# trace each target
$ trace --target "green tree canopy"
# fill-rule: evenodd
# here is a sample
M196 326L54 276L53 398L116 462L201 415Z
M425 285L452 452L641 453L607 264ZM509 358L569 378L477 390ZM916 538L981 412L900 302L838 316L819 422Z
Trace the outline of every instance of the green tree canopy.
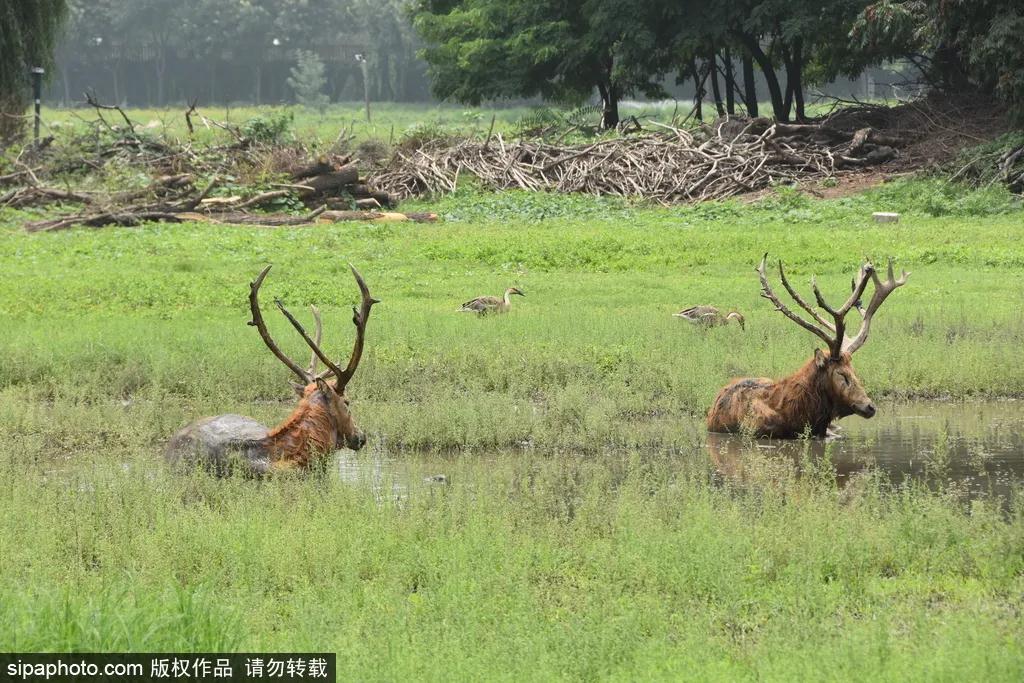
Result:
M975 89L1000 96L1014 108L1019 116L1024 117L1024 4L1017 0L884 0L872 3L858 16L850 34L859 50L876 58L905 58L915 63L934 86L951 90Z
M665 16L673 12L672 3L652 0L624 3L617 0L468 0L421 0L415 7L415 25L429 45L421 52L428 62L433 92L441 98L474 104L490 99L538 96L555 102L578 103L597 91L601 96L604 126L611 127L618 123L618 103L623 96L639 92L650 97L664 94L656 78L669 48L668 36L660 35Z

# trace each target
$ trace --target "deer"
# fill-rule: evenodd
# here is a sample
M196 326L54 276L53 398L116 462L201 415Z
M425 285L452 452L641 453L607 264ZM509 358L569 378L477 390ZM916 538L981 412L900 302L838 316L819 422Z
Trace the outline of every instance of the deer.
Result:
M816 348L813 357L794 373L782 379L756 378L736 379L720 390L708 413L706 426L710 432L736 432L749 429L757 437L796 438L807 432L814 437L827 437L833 421L855 414L868 419L875 415L876 407L866 392L851 363L851 357L867 340L874 315L890 294L906 283L909 273L902 269L900 278L894 277L893 260L889 258L886 281L882 281L871 261L865 261L851 284L852 294L838 309L832 308L826 301L812 277L812 288L818 306L832 318L830 322L792 287L786 277L781 259L778 265L781 282L794 301L811 316L813 323L794 312L782 302L769 285L766 273L767 252L757 268L761 286L761 296L771 301L780 313L826 343L826 349ZM846 336L846 316L855 307L861 317L860 329L852 338ZM860 301L869 282L873 283L873 294L865 309Z
M277 299L274 303L312 351L310 365L305 369L282 352L270 335L260 310L259 291L272 266L267 265L250 285L249 301L252 318L247 325L255 327L270 352L297 376L298 382L292 384L299 401L289 416L276 427L270 428L251 418L234 414L226 414L200 419L181 429L168 441L164 456L170 465L180 467L201 467L219 476L225 476L239 469L243 475L257 478L283 471L308 471L323 465L330 453L342 447L357 451L365 445L366 437L356 424L345 392L360 363L364 347L366 327L372 306L377 303L359 272L349 264L361 295L360 308L353 307L353 323L356 328L354 346L347 366L342 370L320 348L322 330L319 309L312 307L316 326L315 339L310 337L300 322ZM322 361L327 369L317 373L317 360Z

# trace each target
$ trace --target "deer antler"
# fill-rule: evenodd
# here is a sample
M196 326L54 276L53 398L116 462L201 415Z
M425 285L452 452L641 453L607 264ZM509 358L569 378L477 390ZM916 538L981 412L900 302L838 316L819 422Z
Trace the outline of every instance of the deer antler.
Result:
M862 319L861 327L855 337L851 340L844 340L841 350L851 354L860 348L866 341L869 333L871 321L874 314L889 295L897 288L905 284L910 273L902 269L900 278L894 278L893 259L889 258L887 268L887 277L885 282L881 282L876 271L872 269L870 273L871 277L874 282L874 291L871 300L866 309L861 309L858 304L858 309L861 313Z
M279 309L297 331L312 351L314 359L319 358L328 367L329 371L335 374L341 372L338 368L323 352L320 348L319 344L310 337L301 324L284 306L280 300L275 300L275 303ZM313 376L310 372L310 382Z
M322 340L322 322L320 312L318 307L311 304L310 307L315 323L314 341L318 347ZM312 376L317 373L317 364L318 358L316 352L311 352L311 357L307 372Z
M757 270L761 284L761 296L770 300L778 311L805 329L818 336L831 346L835 341L826 330L807 321L789 309L778 297L773 291L768 283L767 276L765 271L767 256L767 251L763 257ZM806 310L812 313L815 319L828 326L811 308L789 285L786 279L780 261L780 271L784 285L796 301Z
M252 313L252 320L248 324L256 327L265 343L272 353L299 377L301 385L294 387L299 392L312 381L335 375L335 391L341 394L352 377L360 361L365 339L365 328L372 306L380 301L372 297L365 282L356 269L349 264L362 296L360 309L353 308L353 321L357 329L354 348L347 367L343 370L328 358L320 348L322 336L322 323L319 309L315 306L310 306L315 323L315 339L310 337L300 322L288 311L280 300L274 300L277 306L311 349L312 354L308 370L304 370L278 348L269 333L260 311L258 300L258 292L271 267L267 266L250 285L250 306ZM317 360L322 361L328 369L316 375Z
M317 346L321 345L322 337L322 321L320 312L317 306L311 304L310 308L315 324L314 341ZM307 375L311 378L315 377L318 369L318 358L315 351L311 351L311 358L308 366L306 370ZM302 383L292 381L290 383L293 389L300 398L304 395L304 391L309 381Z
M366 325L373 305L381 302L371 296L368 287L360 274L351 263L349 265L361 293L361 303L359 309L353 308L353 323L356 327L356 336L352 353L348 364L344 371L338 371L336 367L330 366L329 370L323 372L318 377L325 377L333 373L336 378L335 389L340 395L353 376L360 362L364 344Z
M257 328L265 344L276 357L298 376L304 387L312 380L312 375L306 372L280 350L270 335L260 311L258 299L259 290L272 265L267 265L250 285L249 299L252 319L248 324Z
M880 282L876 270L869 260L860 267L857 277L851 283L851 294L838 310L828 304L817 285L816 280L812 277L812 287L818 306L833 318L834 323L829 323L792 288L785 275L781 260L779 264L780 278L787 291L800 307L807 311L818 324L810 323L786 307L773 292L768 284L765 269L767 252L757 268L762 286L762 296L772 301L778 310L805 329L812 332L827 343L832 358L837 358L844 352L853 354L866 340L872 316L887 296L899 286L905 283L908 273L904 272L898 281L893 276L892 258L888 265L888 280L884 283ZM856 337L851 340L845 336L845 316L855 306L863 318L861 327ZM867 309L861 308L861 300L869 279L873 280L875 285L873 297Z

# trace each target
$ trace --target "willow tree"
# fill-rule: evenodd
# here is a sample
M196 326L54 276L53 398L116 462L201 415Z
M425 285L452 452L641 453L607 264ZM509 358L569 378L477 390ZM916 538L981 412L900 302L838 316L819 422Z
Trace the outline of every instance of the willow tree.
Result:
M53 53L67 9L66 0L34 0L30 2L0 2L0 145L10 141L19 135L24 128L23 114L31 99L29 72L32 67L39 66L46 68L51 67Z

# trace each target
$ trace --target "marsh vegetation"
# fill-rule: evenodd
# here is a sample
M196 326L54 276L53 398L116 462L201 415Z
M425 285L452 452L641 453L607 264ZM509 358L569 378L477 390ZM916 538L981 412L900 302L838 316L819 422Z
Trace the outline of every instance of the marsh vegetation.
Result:
M893 183L864 196L822 202L785 190L754 204L732 202L653 209L613 200L468 190L429 205L446 219L438 224L351 224L293 229L185 224L27 235L17 227L25 215L9 211L0 218L0 549L0 646L8 650L122 650L319 649L339 652L339 672L345 678L672 679L837 678L1019 680L1023 665L1024 520L1015 411L975 407L974 400L1024 396L1024 369L1016 358L1024 330L1024 249L1020 209L1005 191L967 192L940 183ZM849 417L842 442L776 454L740 434L732 444L740 461L714 462L702 418L719 387L736 375L781 376L808 358L813 341L760 300L755 266L764 250L786 255L789 278L843 292L862 257L893 257L915 275L891 300L856 363L882 420L915 414L904 401L939 397L951 407L945 426L902 441L929 463L907 476L874 450L884 424ZM269 262L277 275L264 288L296 312L319 303L332 353L347 353L352 334L347 307L356 302L347 262L356 263L380 300L350 399L368 447L342 458L342 476L250 480L171 475L158 457L166 437L197 416L236 412L273 424L294 402L288 375L247 325L247 282ZM530 293L506 315L480 318L454 312L468 291L501 291L511 285ZM700 330L671 315L693 301L741 309L747 324ZM276 338L294 358L307 354L282 319L266 318ZM905 213L898 225L873 224L869 209L885 206ZM976 476L970 483L956 472L963 461Z

